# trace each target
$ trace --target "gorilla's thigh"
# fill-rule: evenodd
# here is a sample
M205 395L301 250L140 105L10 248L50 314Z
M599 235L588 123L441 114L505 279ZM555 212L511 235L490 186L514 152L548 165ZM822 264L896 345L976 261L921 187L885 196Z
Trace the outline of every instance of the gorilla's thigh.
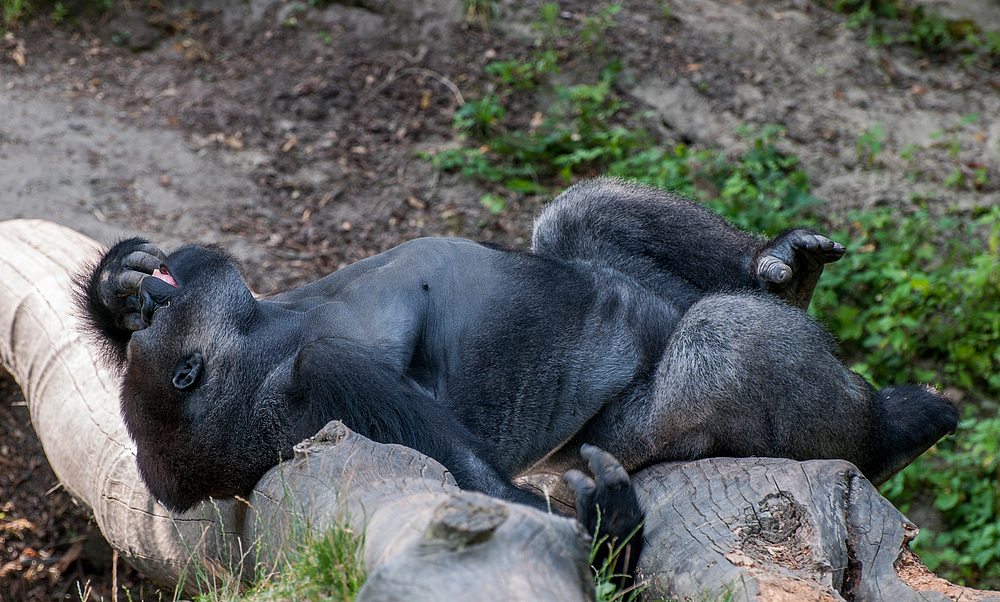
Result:
M563 448L569 451L588 441L616 455L629 472L656 462L688 460L708 456L795 456L821 441L829 423L847 415L857 416L867 407L867 393L838 360L833 341L824 329L799 309L759 293L708 295L690 308L675 328L651 382L641 385L629 396L610 403ZM547 466L556 467L572 460L570 454L559 451L548 458ZM851 430L847 419L840 428Z

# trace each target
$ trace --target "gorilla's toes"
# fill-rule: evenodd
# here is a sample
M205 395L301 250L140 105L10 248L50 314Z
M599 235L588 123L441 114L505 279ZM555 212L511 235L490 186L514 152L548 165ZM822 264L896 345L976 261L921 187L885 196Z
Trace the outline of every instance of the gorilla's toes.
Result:
M796 255L800 255L808 263L807 267L817 267L823 264L838 261L847 250L843 245L832 240L825 236L804 230L797 230L792 233L789 242L791 249Z
M787 282L794 274L799 279L828 263L837 261L844 255L846 247L824 236L806 229L795 229L775 239L758 261L758 276L768 281L778 284Z

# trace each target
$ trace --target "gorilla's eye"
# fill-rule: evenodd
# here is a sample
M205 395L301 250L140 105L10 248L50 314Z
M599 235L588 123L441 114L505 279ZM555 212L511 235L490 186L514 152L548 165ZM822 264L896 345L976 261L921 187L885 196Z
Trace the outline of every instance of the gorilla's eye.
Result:
M173 386L179 390L187 390L195 385L197 381L203 366L203 361L202 354L196 351L188 357L180 361L175 368L173 379Z

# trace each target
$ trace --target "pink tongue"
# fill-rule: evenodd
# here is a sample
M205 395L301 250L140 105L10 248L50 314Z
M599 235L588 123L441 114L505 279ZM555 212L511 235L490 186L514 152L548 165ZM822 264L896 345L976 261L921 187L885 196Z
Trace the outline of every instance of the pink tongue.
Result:
M155 269L151 275L155 278L159 279L174 287L178 287L177 283L170 274L162 272L158 269Z

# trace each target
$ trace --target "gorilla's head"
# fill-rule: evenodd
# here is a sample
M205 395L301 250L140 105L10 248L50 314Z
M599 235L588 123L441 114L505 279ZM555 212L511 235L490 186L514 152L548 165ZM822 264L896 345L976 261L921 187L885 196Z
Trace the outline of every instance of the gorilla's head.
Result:
M228 257L211 247L186 247L170 255L165 264L173 282L152 276L143 279L142 288L169 300L151 315L148 328L134 332L128 347L128 360L122 387L121 406L125 423L137 447L137 462L141 476L155 497L171 510L185 510L208 497L248 495L256 481L283 456L289 457L291 444L286 439L282 395L287 370L276 362L273 344L284 345L288 341L272 336L265 311L252 295Z

